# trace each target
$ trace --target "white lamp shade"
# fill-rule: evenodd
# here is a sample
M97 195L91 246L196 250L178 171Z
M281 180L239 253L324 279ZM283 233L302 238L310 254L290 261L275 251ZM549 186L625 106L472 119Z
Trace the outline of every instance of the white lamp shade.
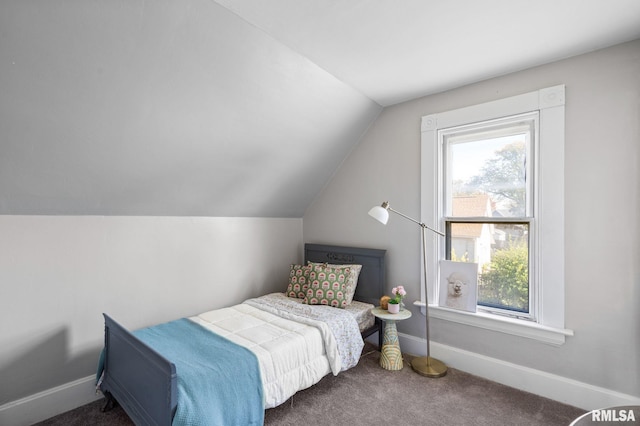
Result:
M387 224L389 218L389 214L388 210L380 206L375 206L369 210L368 214L372 217L380 222L385 225Z

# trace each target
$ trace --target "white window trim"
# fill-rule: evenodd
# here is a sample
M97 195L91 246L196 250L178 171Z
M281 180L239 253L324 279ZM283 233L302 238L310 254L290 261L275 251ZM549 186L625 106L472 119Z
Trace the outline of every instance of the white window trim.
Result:
M445 245L442 238L434 234L428 236L427 245L429 313L432 317L534 339L557 345L563 344L566 336L573 336L573 331L564 328L564 124L564 113L565 107L564 84L524 94L486 103L422 117L421 134L421 219L427 225L432 224L444 230L441 160L443 155L437 130L538 110L540 114L540 129L539 148L535 164L541 164L536 182L538 223L542 225L537 227L537 247L533 247L536 261L535 269L539 282L536 295L538 302L535 322L478 312L474 313L459 311L437 306L439 281L438 268L439 259L445 259ZM421 302L415 303L424 306L425 295L422 289Z

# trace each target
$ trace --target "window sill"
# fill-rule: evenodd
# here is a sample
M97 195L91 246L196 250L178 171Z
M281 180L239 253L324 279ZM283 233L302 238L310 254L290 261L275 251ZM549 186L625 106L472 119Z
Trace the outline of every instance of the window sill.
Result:
M565 336L573 336L573 330L555 328L542 325L537 323L489 314L481 312L469 312L452 309L430 304L429 309L430 317L504 333L536 340L549 344L559 346L565 343ZM424 307L424 302L416 301L414 305Z

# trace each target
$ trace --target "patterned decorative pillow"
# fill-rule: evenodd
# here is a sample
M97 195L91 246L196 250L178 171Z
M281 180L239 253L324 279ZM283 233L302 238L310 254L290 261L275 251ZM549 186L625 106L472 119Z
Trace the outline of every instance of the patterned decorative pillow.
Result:
M347 281L346 296L347 304L351 304L353 300L355 293L359 275L363 265L357 264L332 264L324 263L308 262L308 264L312 266L317 265L324 265L333 268L349 268L350 270Z
M346 267L333 268L322 264L312 265L309 277L310 283L303 303L314 305L326 305L340 308L344 308L348 305L346 295L348 276L351 272L350 268Z
M302 299L306 297L307 292L309 285L309 275L311 270L311 266L297 265L292 264L290 267L289 283L285 294L289 297Z

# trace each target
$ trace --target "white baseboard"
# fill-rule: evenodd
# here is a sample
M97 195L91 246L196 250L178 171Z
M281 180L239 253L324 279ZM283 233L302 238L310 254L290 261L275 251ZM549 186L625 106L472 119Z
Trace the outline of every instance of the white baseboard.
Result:
M15 426L28 426L102 398L102 394L96 395L95 388L95 375L92 375L15 401L0 406L0 425Z
M608 389L581 382L571 379L496 359L434 342L430 343L431 356L442 361L450 367L515 388L587 410L599 409L619 406L640 405L640 398ZM426 340L413 336L399 333L400 344L403 352L424 356L426 352Z

